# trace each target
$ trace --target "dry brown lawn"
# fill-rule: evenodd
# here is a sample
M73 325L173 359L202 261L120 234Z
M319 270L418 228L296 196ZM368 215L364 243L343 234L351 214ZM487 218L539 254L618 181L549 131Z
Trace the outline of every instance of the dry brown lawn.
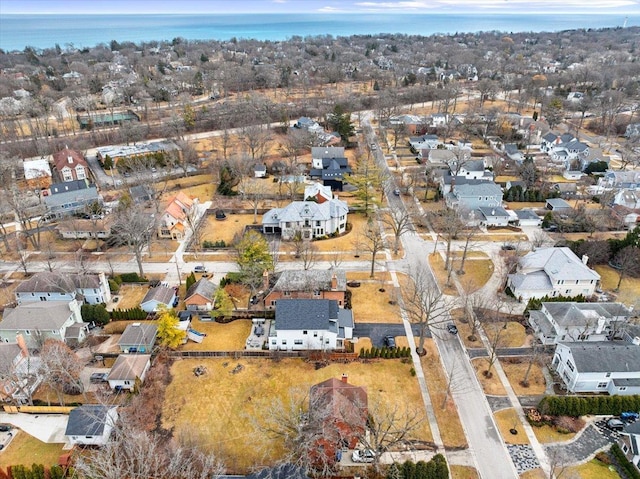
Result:
M343 373L348 374L350 383L367 388L370 412L375 404L391 404L412 408L422 403L417 381L410 373L411 365L402 363L398 360L387 360L369 363L333 364L317 370L312 363L297 359L285 359L277 362L263 359L200 359L176 361L172 367L172 379L166 391L162 417L163 427L173 429L176 438L185 435L218 455L232 472L241 473L256 465L269 465L282 453L282 444L256 428L253 421L262 419L275 399L280 399L286 404L293 390L307 392L312 385L332 377L340 378ZM426 441L433 441L426 418L419 431L414 432L414 438ZM193 376L193 368L199 365L205 366L208 373L199 377ZM230 372L239 364L243 369L235 375Z
M511 321L506 323L506 327L504 322L488 322L483 325L486 335L492 343L499 332L499 337L498 346L502 348L515 347L520 347L524 345L526 340L526 329L518 322Z
M527 208L532 209L544 209L546 202L506 202L509 209L516 210Z
M572 467L565 469L561 472L567 472L566 477L578 477L581 479L619 479L620 477L616 471L611 469L609 466L595 459L581 465ZM556 472L560 474L560 469Z
M116 320L118 321L113 321L109 323L105 326L103 330L105 334L122 334L128 325L135 323L141 323L139 322L147 323L151 323L155 321L127 320Z
M544 394L545 390L546 382L540 366L534 362L529 373L528 379L529 385L527 388L520 384L525 375L527 369L529 365L527 359L521 363L510 363L506 361L501 361L502 366L516 395L520 396L529 395L539 395Z
M201 235L202 241L211 241L213 242L222 240L228 245L232 244L235 238L240 236L246 226L253 223L253 214L228 214L226 220L222 221L217 221L214 215L209 215L202 221L202 233ZM257 220L260 221L260 216Z
M149 285L122 284L118 292L119 300L114 306L114 309L124 309L122 310L138 307L140 303L149 290Z
M494 416L496 424L506 444L529 444L528 438L524 431L524 429L514 409L510 408L495 412ZM517 430L518 434L511 434L510 429L514 428Z
M362 350L368 349L370 350L373 346L370 338L364 337L360 337L359 336L358 341L355 345L354 351L358 353Z
M500 175L502 176L498 176L494 179L495 183L499 183L511 181L517 181L521 179L519 176L511 175Z
M447 387L447 377L441 365L436 347L432 339L426 339L425 343L425 347L427 354L421 358L421 363L436 418L444 445L449 448L462 448L467 446L467 440L459 418L457 409L452 398L448 397L443 410L443 404Z
M528 237L524 234L514 233L494 233L490 232L483 235L479 238L483 241L502 242L510 242L515 243L524 241L528 241Z
M453 296L458 296L458 292L453 283L453 275L456 273L452 273L451 283L450 287L446 285L448 272L444 269L445 261L439 253L435 254L429 254L428 259L432 270L434 274L439 287L441 291L445 294Z
M464 311L460 308L450 311L450 314L456 325L459 331L459 335L463 342L467 348L479 348L484 346L480 338L478 331L476 331L475 337L476 339L475 341L471 341L469 337L472 331L471 324L467 322L462 322L460 319L464 317Z
M15 296L14 292L17 287L20 283L19 281L10 282L6 282L2 281L0 284L0 309L3 309L5 304L13 303L15 300Z
M348 215L348 221L351 225L351 231L345 234L335 238L331 238L323 240L314 241L313 244L320 252L346 252L344 253L357 252L356 244L363 241L362 231L367 222L367 218L360 214L354 213ZM359 252L362 258L365 254L365 253L361 248Z
M58 464L58 457L64 453L63 448L64 444L50 443L44 443L24 431L14 432L15 436L9 445L4 449L0 455L0 467L4 468L14 465L22 465L43 464L46 468Z
M633 278L627 277L622 280L620 290L614 294L616 295L616 300L630 306L638 304L638 300L640 288L640 278ZM617 271L606 265L598 265L594 268L601 276L601 283L603 290L612 291L616 288L619 278Z
M489 280L493 274L494 270L494 266L491 259L477 259L472 257L465 260L464 270L464 274L460 274L456 273L458 280L464 289L470 293L476 291L484 286ZM453 264L454 271L457 272L461 263L461 258L457 260L454 257Z
M488 378L484 375L484 371L486 371L489 365L488 358L476 358L471 361L476 373L476 375L483 388L485 394L502 396L506 395L506 391L493 367L491 370L492 376Z
M191 324L191 328L207 335L201 343L189 341L179 349L189 351L207 350L212 351L236 351L243 350L247 339L251 331L251 320L238 320L225 324L218 323L214 321L207 321L203 322L198 319L194 319Z
M532 427L535 435L539 442L544 443L548 443L565 442L570 440L575 437L576 433L563 433L559 432L552 426L545 425L540 427Z
M557 235L567 240L576 241L581 239L588 240L598 240L617 239L621 239L625 237L627 233L619 232L594 232L593 234L585 233L562 233L561 235Z
M474 468L469 466L450 465L451 475L452 479L479 479L478 471Z
M519 475L520 479L547 479L547 476L541 468L537 468L525 472Z
M349 288L352 292L352 308L355 322L392 323L401 323L400 309L397 304L394 305L388 304L394 294L394 290L393 285L388 283L384 285L385 292L380 292L381 282L370 283L362 282L360 287L354 288Z

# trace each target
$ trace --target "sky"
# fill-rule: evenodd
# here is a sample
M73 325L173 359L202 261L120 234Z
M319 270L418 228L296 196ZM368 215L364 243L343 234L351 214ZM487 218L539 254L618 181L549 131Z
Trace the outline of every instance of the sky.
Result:
M57 13L74 14L152 13L156 14L169 13L187 14L202 13L395 13L490 13L494 14L507 13L544 13L623 14L640 15L640 0L429 0L386 1L382 0L0 0L0 14L28 13L33 14Z

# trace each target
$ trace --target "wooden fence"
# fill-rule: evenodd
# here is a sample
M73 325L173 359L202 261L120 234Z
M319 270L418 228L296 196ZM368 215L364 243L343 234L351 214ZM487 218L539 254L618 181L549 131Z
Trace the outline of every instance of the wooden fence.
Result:
M43 414L70 414L68 413L77 406L13 406L5 405L3 407L5 412L13 414L18 413Z

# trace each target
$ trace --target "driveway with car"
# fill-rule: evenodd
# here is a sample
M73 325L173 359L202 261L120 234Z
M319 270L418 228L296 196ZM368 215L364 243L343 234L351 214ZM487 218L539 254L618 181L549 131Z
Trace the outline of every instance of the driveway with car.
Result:
M405 336L404 324L395 323L356 323L353 332L353 337L366 337L370 338L373 346L378 347L382 347L386 346L384 339L387 336L391 336L395 337L400 336ZM417 325L412 325L412 330L415 335L419 335L419 329Z

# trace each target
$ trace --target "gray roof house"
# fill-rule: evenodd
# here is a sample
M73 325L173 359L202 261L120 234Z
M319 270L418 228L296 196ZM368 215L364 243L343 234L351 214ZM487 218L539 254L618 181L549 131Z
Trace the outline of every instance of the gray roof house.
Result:
M352 310L340 308L336 300L320 299L279 299L276 305L275 320L269 334L269 350L330 350L343 349L347 340L352 339L354 323Z
M73 214L83 209L88 205L95 202L101 203L102 199L99 194L95 185L89 186L87 180L76 180L52 185L50 189L51 194L44 197L44 202L48 209L50 216L61 217Z
M630 395L640 393L640 346L626 342L618 341L606 341L604 342L570 342L558 344L552 361L552 366L561 378L567 390L572 393L607 393L611 395Z
M526 301L532 298L542 298L546 296L554 297L558 296L573 297L580 295L588 296L593 294L601 276L586 265L588 258L583 256L582 262L568 247L552 247L539 249L520 258L516 273L508 275L507 284L516 298Z
M176 292L174 288L160 284L158 287L150 288L143 299L140 304L141 309L148 313L157 312L161 306L171 308L176 298Z
M6 342L16 342L16 336L21 334L28 348L33 349L39 348L45 340L50 338L62 341L67 340L67 329L74 325L83 324L78 302L74 299L70 301L38 302L32 302L21 304L14 308L6 308L0 325L0 340ZM75 338L83 341L84 335L80 338Z
M91 304L107 303L112 299L107 279L104 273L94 274L67 274L55 272L39 272L18 285L14 292L18 304L37 301L64 301L68 302L75 299Z
M511 217L507 211L499 205L495 207L479 207L477 211L480 213L479 222L480 225L486 227L504 227L508 225Z
M148 353L152 351L157 335L157 324L151 322L147 323L142 323L139 322L128 325L118 341L118 348L124 353L132 352L141 353Z
M188 290L187 290L184 302L187 310L192 311L209 311L213 309L214 305L214 294L216 290L215 284L205 278L201 278L201 279L192 284Z
M533 330L536 337L544 344L554 344L566 341L603 341L611 339L616 335L622 336L621 329L628 319L631 313L627 307L620 303L598 303L554 302L543 302L540 310L531 310L528 322Z
M502 204L503 193L501 188L493 182L484 182L476 184L469 184L453 185L451 193L445 197L447 206L469 210L476 210L481 207L500 207Z
M514 211L518 218L518 222L519 226L540 226L542 223L542 219L533 211L529 209L523 209L521 210L514 210Z
M110 437L118 417L116 406L90 405L85 404L71 410L65 432L67 439L71 444L100 446L106 444Z
M108 375L107 380L111 389L116 390L128 390L132 391L136 388L137 384L142 384L151 365L151 355L147 354L137 354L133 355L127 354L121 354L117 358Z
M264 234L280 233L283 240L292 240L299 231L303 239L311 239L326 236L337 233L341 234L346 231L348 204L338 199L332 199L321 203L309 201L295 201L283 208L277 208L270 210L263 215L262 224Z
M545 208L552 211L567 211L572 209L572 206L568 202L561 198L547 198Z

